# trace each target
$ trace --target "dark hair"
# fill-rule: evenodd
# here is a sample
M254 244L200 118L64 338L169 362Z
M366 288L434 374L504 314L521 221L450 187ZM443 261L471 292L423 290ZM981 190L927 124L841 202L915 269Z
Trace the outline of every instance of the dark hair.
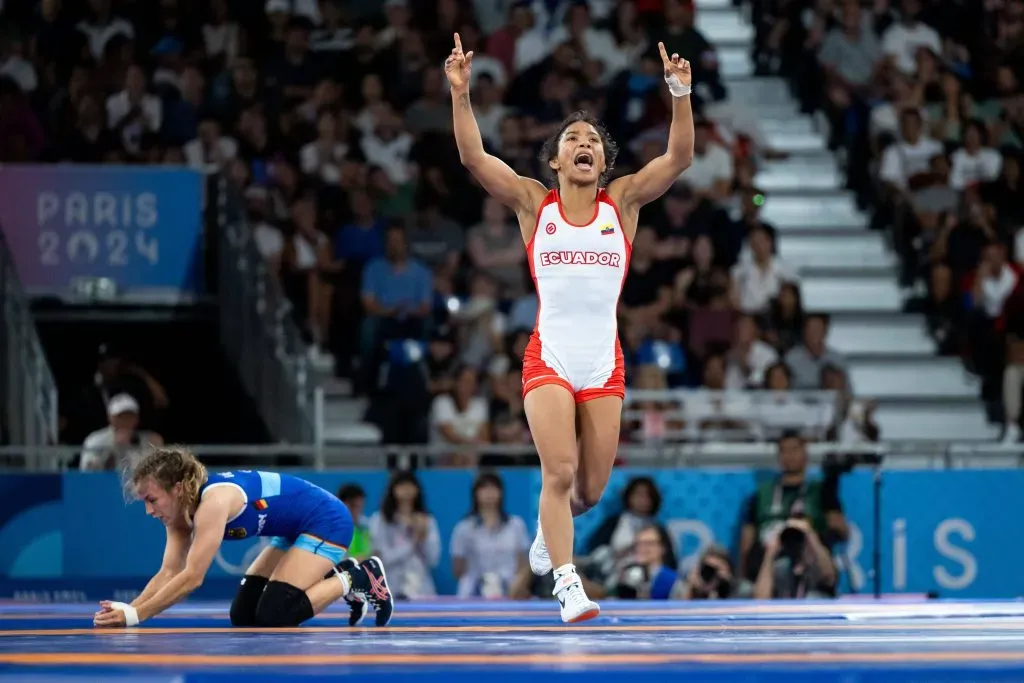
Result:
M343 502L355 499L366 499L366 494L363 488L357 484L344 484L338 489L337 498Z
M397 507L397 502L394 493L395 488L402 484L409 483L414 484L417 488L417 493L413 501L413 511L422 513L426 511L425 503L421 484L412 472L402 470L394 472L390 480L384 498L380 506L380 512L385 521L389 523L393 522Z
M623 511L628 510L628 505L629 499L636 490L641 487L647 487L651 500L651 517L656 516L660 509L662 502L660 491L652 478L644 476L632 478L627 484L623 491L621 500Z
M549 167L549 162L557 157L560 139L568 128L575 123L582 122L591 125L599 135L604 149L605 161L605 169L598 178L599 186L605 186L614 167L618 152L618 146L612 138L603 123L582 109L567 116L556 133L544 141L538 158L540 163L541 170L551 186L557 188L558 184L557 174Z
M678 564L674 546L672 539L666 528L659 524L647 524L638 529L634 539L642 533L651 530L655 531L658 536L662 546L663 553L662 562L663 566L676 569Z
M499 516L503 524L507 522L509 518L505 508L504 489L503 481L497 473L487 472L481 472L475 480L472 488L471 499L471 508L469 516L474 517L479 517L479 507L476 495L479 490L487 486L493 486L498 488L501 493L498 508Z

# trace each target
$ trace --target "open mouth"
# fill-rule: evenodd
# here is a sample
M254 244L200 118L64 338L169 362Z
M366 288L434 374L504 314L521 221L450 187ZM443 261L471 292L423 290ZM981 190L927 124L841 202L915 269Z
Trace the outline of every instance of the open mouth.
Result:
M593 157L591 153L587 152L579 152L574 159L574 164L576 168L585 171L591 171L593 168Z

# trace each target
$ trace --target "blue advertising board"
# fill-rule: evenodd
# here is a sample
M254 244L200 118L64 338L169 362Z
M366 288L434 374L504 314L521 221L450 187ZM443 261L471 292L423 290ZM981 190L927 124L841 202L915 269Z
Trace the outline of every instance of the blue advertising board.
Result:
M112 473L10 474L0 480L0 596L66 600L71 595L90 600L139 590L160 564L164 535L160 523L145 516L141 504L125 504L119 479ZM1018 570L1024 559L1024 527L1019 522L1017 497L1024 486L1023 470L886 471L882 491L882 585L885 592L937 593L950 598L1004 598L1024 595L1024 575ZM767 474L751 471L647 470L624 468L613 473L608 492L598 507L577 520L577 540L582 544L606 516L619 510L621 491L631 476L652 475L664 495L660 517L685 557L693 558L707 543L717 542L734 548L743 501ZM447 543L454 525L468 512L474 471L440 470L420 472L428 508L437 518L445 548L435 576L440 593L454 593ZM856 471L842 479L841 498L854 532L847 546L855 585L869 579L872 553L872 476ZM243 570L263 545L260 540L226 542L210 571L210 579L200 595L229 599ZM502 470L509 513L522 516L532 530L535 526L539 471L525 469ZM367 513L377 510L388 476L379 470L299 474L333 492L343 483L358 483L368 492Z
M130 166L46 165L5 165L0 168L0 226L25 289L32 295L67 297L76 280L109 279L116 284L121 301L148 303L180 303L200 295L203 224L203 175L186 168Z

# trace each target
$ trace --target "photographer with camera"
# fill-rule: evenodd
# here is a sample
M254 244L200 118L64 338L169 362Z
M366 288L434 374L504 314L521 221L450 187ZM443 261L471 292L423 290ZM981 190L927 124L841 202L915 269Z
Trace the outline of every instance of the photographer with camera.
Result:
M704 600L727 599L734 594L734 573L728 550L721 546L713 545L705 549L699 561L694 566L685 580L677 584L671 595L672 599L691 600Z
M672 597L674 587L680 580L675 568L675 558L670 537L663 527L651 524L643 527L636 533L631 561L627 563L619 574L613 592L620 599L664 600Z
M795 516L787 520L785 527L767 543L762 563L754 587L753 597L760 600L775 599L826 598L835 596L836 579L837 575L830 551L824 545L806 518Z
M784 529L793 527L794 520L798 520L796 526L810 530L825 549L829 549L837 543L848 539L849 529L838 497L839 473L833 469L828 471L823 480L810 480L807 475L808 458L805 440L796 431L787 431L778 439L778 456L780 471L777 476L761 484L747 502L741 534L738 574L742 581L755 582L760 578L764 564L768 557L767 549L774 543L778 544L778 537Z

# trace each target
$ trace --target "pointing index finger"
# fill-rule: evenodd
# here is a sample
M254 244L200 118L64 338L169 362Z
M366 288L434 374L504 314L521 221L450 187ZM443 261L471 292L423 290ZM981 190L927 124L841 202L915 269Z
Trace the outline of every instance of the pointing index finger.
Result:
M658 45L660 55L664 63L668 63L669 61L668 55L665 46L663 42L659 42Z
M462 47L460 35L456 32L454 36L455 49L462 53Z

